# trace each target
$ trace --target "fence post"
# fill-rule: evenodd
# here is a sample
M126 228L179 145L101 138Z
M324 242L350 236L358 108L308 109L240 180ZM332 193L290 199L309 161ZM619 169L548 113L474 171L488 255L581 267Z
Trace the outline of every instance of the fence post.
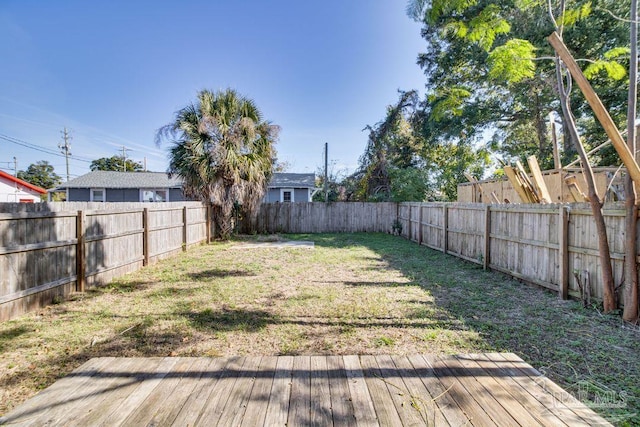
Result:
M77 211L76 224L76 235L77 239L76 254L76 292L85 292L85 276L86 270L85 247L85 213L81 210Z
M207 203L206 208L206 242L208 245L211 241L211 219L212 221L211 214L211 203Z
M408 237L409 241L412 241L412 204L409 204L408 207L409 208L408 213Z
M568 239L569 212L566 206L561 206L559 212L558 226L559 228L559 243L558 258L559 272L558 285L559 297L562 299L568 299L569 271L569 262Z
M487 204L485 207L485 219L484 242L483 267L484 271L488 269L490 262L490 242L491 220L491 208L490 210L491 205Z
M423 236L423 223L422 225L423 219L423 207L421 202L419 205L419 209L418 236L418 244L422 246Z
M446 255L448 248L448 207L446 203L444 203L443 206L443 238L442 243L443 241L443 246L442 250Z
M182 247L183 251L187 251L187 236L188 238L187 231L187 225L188 227L187 220L187 206L184 206L182 210L183 230L182 228L183 234L182 239L183 243Z
M143 215L142 219L143 231L143 266L149 265L149 257L150 259L149 250L149 213L148 208L143 208Z

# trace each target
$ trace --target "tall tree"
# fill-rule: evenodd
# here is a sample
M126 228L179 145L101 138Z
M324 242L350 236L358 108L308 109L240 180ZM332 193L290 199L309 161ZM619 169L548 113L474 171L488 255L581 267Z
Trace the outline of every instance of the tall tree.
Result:
M238 94L234 89L216 92L201 90L197 96L197 101L176 112L173 122L158 130L156 140L158 144L165 140L170 142L170 161L168 172L184 179L184 191L189 195L212 203L214 207L214 217L218 236L224 239L229 237L234 228L233 217L234 207L238 207L252 218L263 197L272 174L275 148L279 127L263 120L261 112L252 100Z
M637 322L639 315L638 286L639 288L637 258L637 224L638 210L636 188L628 173L625 182L626 228L625 253L625 281L623 293L624 303L623 320L630 322ZM637 58L638 54L638 37L637 32L638 22L637 0L631 0L630 13L630 58L634 59L630 61L629 70L629 83L627 117L627 144L632 153L636 153L636 138L637 92L638 64ZM639 157L635 154L636 162Z
M95 171L115 171L138 172L143 170L143 166L141 163L125 158L122 156L115 155L111 157L104 157L92 161L90 165L90 170Z
M54 167L47 162L49 161L43 160L30 165L29 166L26 171L17 171L17 177L32 184L45 189L50 189L55 187L62 182L62 178L54 172Z

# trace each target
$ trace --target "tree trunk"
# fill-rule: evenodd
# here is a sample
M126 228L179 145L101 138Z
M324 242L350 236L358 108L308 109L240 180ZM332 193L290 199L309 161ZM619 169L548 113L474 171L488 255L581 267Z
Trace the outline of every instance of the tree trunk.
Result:
M625 247L625 282L623 290L624 309L623 314L623 320L630 322L638 321L638 293L637 246L637 217L638 213L637 198L635 186L628 173L625 182L625 201L626 213L625 228L626 232ZM638 53L637 40L637 0L631 0L630 47L631 47L630 58L629 79L630 83L628 95L627 128L627 145L636 158L636 129L635 120L637 109L637 57Z
M570 108L568 95L565 91L563 82L562 67L559 57L556 54L556 73L558 89L560 98L565 128L567 129L581 160L583 170L588 189L588 195L596 227L598 239L599 258L602 272L603 292L603 304L604 312L607 313L617 308L614 289L613 272L611 262L610 248L608 243L606 227L602 210L602 203L597 193L593 172L578 132L574 117Z

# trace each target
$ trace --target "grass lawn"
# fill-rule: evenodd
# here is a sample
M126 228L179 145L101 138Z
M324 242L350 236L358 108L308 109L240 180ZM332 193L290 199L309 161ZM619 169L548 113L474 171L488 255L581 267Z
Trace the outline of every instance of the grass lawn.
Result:
M592 399L606 397L605 405L593 409L617 423L639 423L640 405L640 331L623 325L617 316L604 316L575 302L560 301L557 296L397 237L381 234L286 235L289 239L314 240L315 249L237 249L238 242L220 243L200 247L122 278L106 286L0 325L0 415L6 412L89 359L98 356L216 356L239 355L463 353L494 351L514 352L570 391Z

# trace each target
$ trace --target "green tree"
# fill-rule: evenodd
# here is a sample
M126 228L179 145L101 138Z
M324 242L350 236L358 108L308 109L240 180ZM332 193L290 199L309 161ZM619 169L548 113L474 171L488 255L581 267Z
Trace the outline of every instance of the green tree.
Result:
M48 161L43 160L30 165L29 166L26 171L18 171L17 174L18 178L45 189L50 189L55 187L61 183L62 181L61 177L55 173L54 168Z
M203 90L198 93L197 101L176 112L173 122L159 129L156 139L157 143L167 140L171 145L169 150L170 160L168 172L184 179L184 190L187 195L211 202L214 207L214 217L218 236L224 239L229 238L234 226L234 209L239 209L253 219L257 208L264 195L273 171L273 161L276 157L274 145L277 139L279 127L263 120L261 112L252 100L240 95L232 89L217 92Z
M90 165L90 171L117 171L138 172L143 170L143 166L141 163L125 158L122 156L115 155L111 157L104 157L92 161Z
M624 22L612 19L609 12L623 16L629 0L601 0L596 8L588 1L554 2L535 0L514 1L502 0L410 0L408 10L410 16L424 23L423 33L427 51L419 55L419 63L425 72L428 90L424 105L428 115L426 122L428 132L445 141L461 137L482 141L493 136L490 148L507 160L522 159L533 154L537 155L543 169L553 166L551 140L547 124L549 112L556 111L561 116L555 73L554 54L545 38L554 30L553 14L563 25L567 42L572 52L589 63L585 70L616 122L623 125L626 112L619 107L626 101L624 64L628 62L628 54L624 55L627 33ZM581 132L585 137L587 149L607 140L583 98L575 91L570 97ZM564 161L575 160L575 148L569 137L565 137L563 147ZM607 165L618 160L611 150L603 150L597 158L599 164ZM569 133L565 127L564 136Z

